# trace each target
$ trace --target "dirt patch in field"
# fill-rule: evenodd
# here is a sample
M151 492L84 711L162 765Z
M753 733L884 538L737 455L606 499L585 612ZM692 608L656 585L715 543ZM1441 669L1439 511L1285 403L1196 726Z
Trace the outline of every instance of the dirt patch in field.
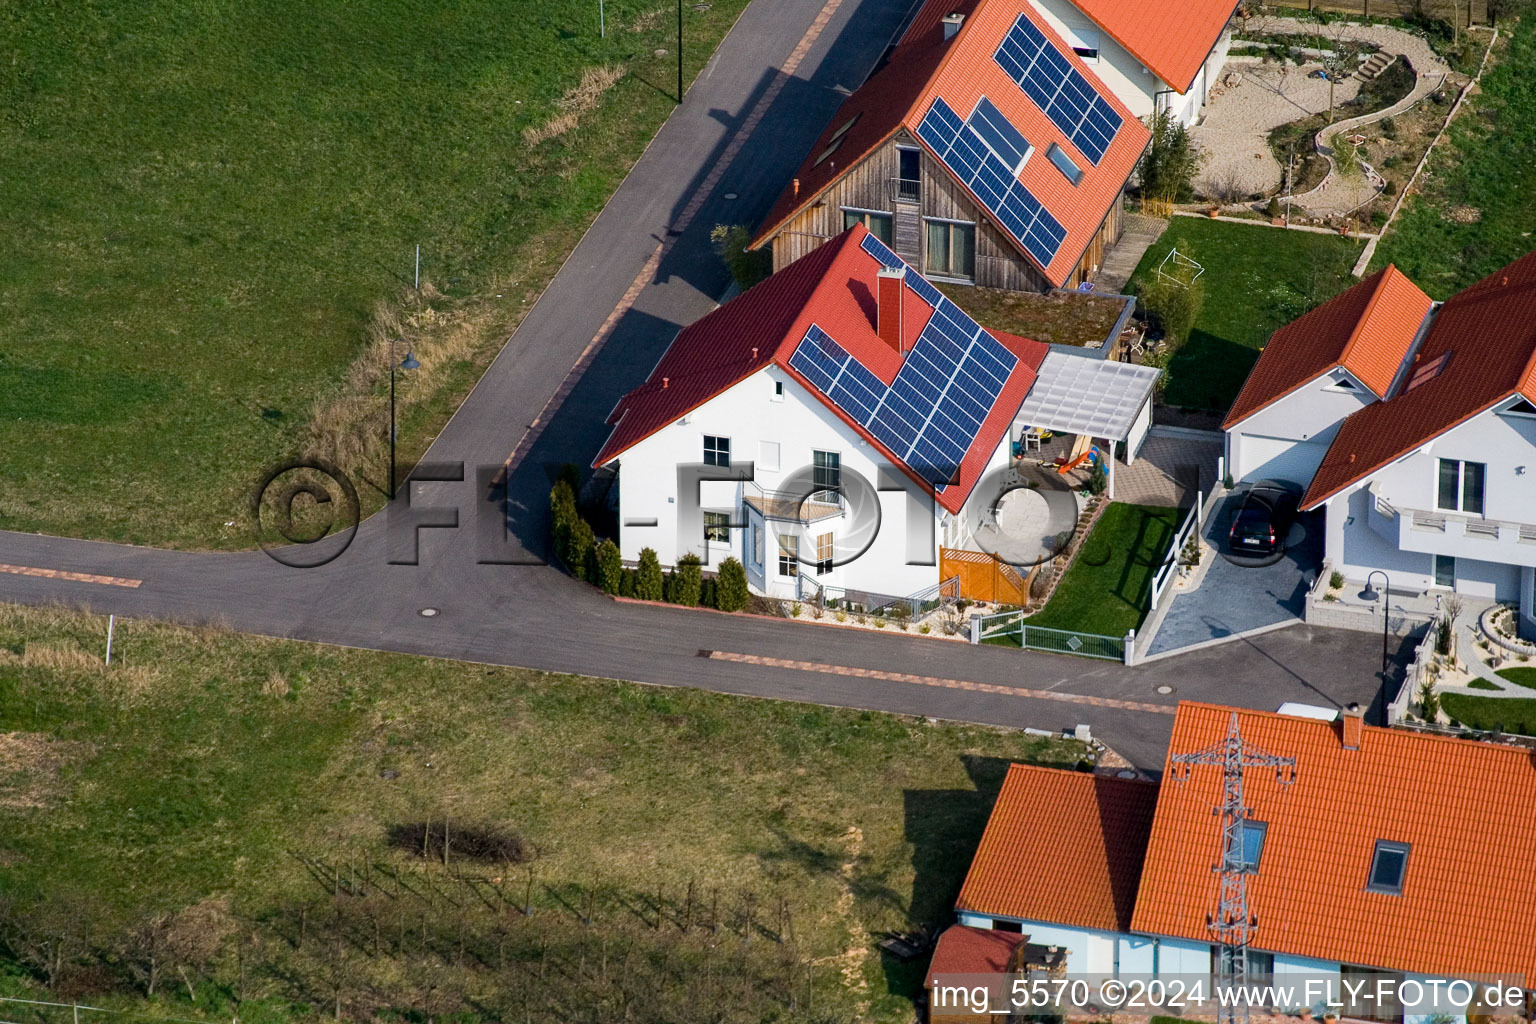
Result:
M60 770L66 764L84 757L91 749L88 744L57 740L45 734L25 732L0 733L0 808L16 810L47 807L59 794L61 787Z

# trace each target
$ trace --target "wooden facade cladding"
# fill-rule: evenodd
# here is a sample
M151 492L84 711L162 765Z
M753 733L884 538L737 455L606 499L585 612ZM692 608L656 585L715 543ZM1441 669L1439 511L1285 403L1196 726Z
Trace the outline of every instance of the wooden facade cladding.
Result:
M1011 242L945 169L903 129L834 181L813 203L788 220L772 238L773 270L778 271L820 246L823 242L844 230L844 210L892 214L895 251L919 270L925 270L926 231L922 223L928 219L975 223L975 285L1019 291L1047 292L1053 286L1028 258ZM1105 249L1118 240L1123 229L1122 203L1116 200L1077 266L1061 287L1073 288L1096 277ZM921 173L918 202L904 202L898 196L900 149L919 150ZM1046 158L1038 152L1031 159Z

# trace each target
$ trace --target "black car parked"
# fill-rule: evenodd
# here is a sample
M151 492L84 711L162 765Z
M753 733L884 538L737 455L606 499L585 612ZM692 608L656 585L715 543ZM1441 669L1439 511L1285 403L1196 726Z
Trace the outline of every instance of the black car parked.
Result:
M1237 554L1268 555L1284 549L1289 529L1295 518L1298 505L1298 495L1281 486L1262 483L1252 486L1243 497L1242 503L1233 519L1229 535L1230 550Z

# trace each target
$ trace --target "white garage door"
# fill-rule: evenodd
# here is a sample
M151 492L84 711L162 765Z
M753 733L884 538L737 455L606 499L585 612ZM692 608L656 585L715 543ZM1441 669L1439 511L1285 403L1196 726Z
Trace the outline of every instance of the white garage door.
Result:
M1329 445L1324 443L1251 435L1241 435L1239 464L1242 469L1242 480L1249 481L1268 479L1294 483L1304 488L1309 484Z

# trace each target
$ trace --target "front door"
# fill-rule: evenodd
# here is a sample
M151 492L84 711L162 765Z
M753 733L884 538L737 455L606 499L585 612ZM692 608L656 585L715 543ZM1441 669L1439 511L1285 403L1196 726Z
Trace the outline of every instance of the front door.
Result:
M1455 558L1451 556L1434 555L1434 586L1453 590L1456 582Z

